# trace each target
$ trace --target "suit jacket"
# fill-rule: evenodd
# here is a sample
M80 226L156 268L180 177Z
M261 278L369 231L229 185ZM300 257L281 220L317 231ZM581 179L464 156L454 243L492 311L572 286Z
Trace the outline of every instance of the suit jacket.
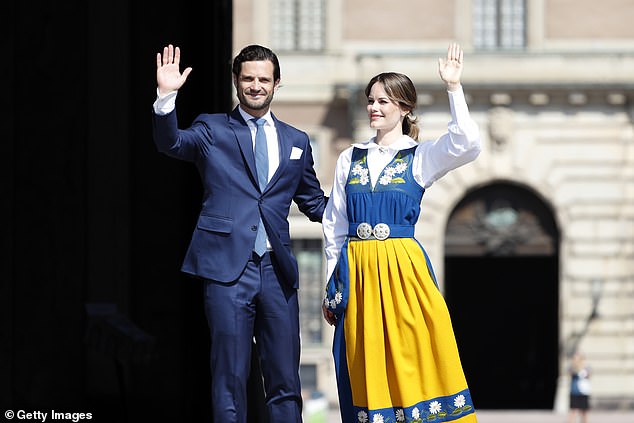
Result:
M195 163L201 177L204 191L202 207L181 270L195 276L222 282L231 282L237 280L251 256L260 216L263 221L273 252L273 258L278 267L282 281L289 286L298 288L298 276L297 263L291 251L288 217L291 201L295 201L301 211L312 221L321 221L326 199L314 172L312 152L307 134L279 120L273 114L280 150L280 165L263 192L259 189L250 129L236 108L229 114L203 114L197 117L190 128L179 130L175 110L164 116L154 114L153 127L154 139L158 150L170 156Z

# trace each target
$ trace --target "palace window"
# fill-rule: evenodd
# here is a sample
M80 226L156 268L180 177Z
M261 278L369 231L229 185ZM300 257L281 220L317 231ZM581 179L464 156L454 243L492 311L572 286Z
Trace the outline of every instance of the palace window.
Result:
M275 51L322 51L325 46L325 20L326 13L325 0L271 0L271 44Z
M526 46L526 4L525 0L474 0L473 7L473 41L474 45L477 49L488 50L512 50L521 49Z

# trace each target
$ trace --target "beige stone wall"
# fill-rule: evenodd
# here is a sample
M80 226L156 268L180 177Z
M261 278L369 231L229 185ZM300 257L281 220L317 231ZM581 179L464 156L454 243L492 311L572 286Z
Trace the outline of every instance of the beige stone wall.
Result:
M471 0L398 2L399 8L386 1L330 0L328 4L328 39L326 51L314 54L298 53L280 54L283 86L272 105L276 115L317 137L320 161L319 176L328 192L337 154L354 140L366 139L370 134L363 105L357 102L356 93L377 71L394 70L408 74L418 86L424 140L436 137L445 130L449 115L436 66L448 43L457 39L466 49L463 81L472 113L481 128L485 149L477 161L447 175L427 192L423 204L424 218L417 227L417 237L426 248L441 282L443 278L444 231L449 214L470 188L501 180L515 181L537 192L552 208L561 233L560 258L560 377L556 407L564 410L567 404L566 350L592 310L592 291L599 286L598 317L592 321L580 345L595 369L593 401L617 407L634 403L634 108L634 3L630 0L527 0L527 49L514 52L474 52L470 39ZM268 0L235 0L234 5L234 48L253 42L268 44ZM305 351L302 359L318 365L320 389L336 400L329 344ZM290 226L294 237L321 237L320 227L293 215ZM504 145L495 144L490 132L496 125L506 136ZM330 327L324 326L324 339L331 339Z
M600 1L590 0L545 0L544 16L545 20L545 31L547 39L587 40L632 39L634 35L634 4L629 0L604 0Z
M256 42L253 31L254 27L254 6L252 0L233 0L233 49L236 53L243 47L251 43Z
M383 0L350 0L344 2L343 11L344 30L343 37L344 41L350 41L361 40L365 42L374 40L382 42L412 40L425 40L451 37L454 31L454 3L429 0L403 0L396 3L387 2Z
M447 175L427 191L423 203L424 220L417 226L417 237L426 247L442 283L443 279L442 256L447 215L469 189L498 180L512 181L530 188L541 196L553 208L562 237L560 256L560 365L561 373L555 407L562 410L567 406L568 379L565 372L569 364L566 354L576 335L582 332L587 318L592 312L592 291L597 290L599 297L597 318L592 321L579 346L593 364L594 401L600 406L631 406L634 395L634 268L634 133L631 110L623 104L610 104L607 99L580 107L566 102L549 105L523 104L521 96L509 94L504 114L497 114L496 124L507 128L510 136L502 146L494 145L491 134L493 104L471 104L476 109L472 112L482 131L485 149L476 161ZM426 114L427 129L440 134L446 123L447 115L439 111Z

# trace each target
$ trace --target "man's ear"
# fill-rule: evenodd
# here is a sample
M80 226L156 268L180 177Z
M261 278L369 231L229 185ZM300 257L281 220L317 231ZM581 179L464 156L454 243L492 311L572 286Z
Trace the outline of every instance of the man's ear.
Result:
M279 88L281 80L279 79L275 81L274 86L274 91L277 91L278 87Z
M237 83L237 76L234 74L232 74L232 79L234 87L237 89L238 84Z

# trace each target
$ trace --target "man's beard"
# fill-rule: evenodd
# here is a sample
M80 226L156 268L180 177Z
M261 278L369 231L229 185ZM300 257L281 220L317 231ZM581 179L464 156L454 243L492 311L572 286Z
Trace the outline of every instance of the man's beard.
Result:
M272 101L274 95L269 94L260 102L255 102L250 100L249 97L241 93L238 96L240 103L252 110L260 110L267 109Z

